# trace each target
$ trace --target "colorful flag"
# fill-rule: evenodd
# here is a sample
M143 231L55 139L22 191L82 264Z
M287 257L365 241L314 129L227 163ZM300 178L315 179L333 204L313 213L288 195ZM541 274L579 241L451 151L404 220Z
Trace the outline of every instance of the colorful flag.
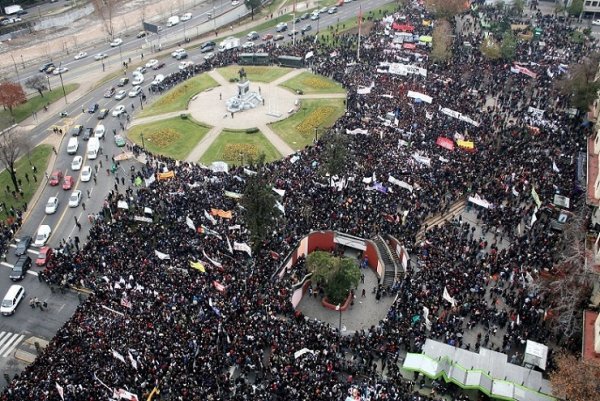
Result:
M220 209L211 209L211 215L216 216L218 216L225 219L230 219L233 217L231 211L227 211Z
M214 287L220 292L225 292L226 287L219 282L220 281L214 280L213 283Z
M190 267L194 269L198 270L203 273L206 271L205 268L205 266L199 261L196 262L190 261Z
M204 211L204 215L213 225L217 224L217 220L210 214L205 210Z
M132 307L132 303L126 298L122 298L121 301L121 305L129 309L133 308Z

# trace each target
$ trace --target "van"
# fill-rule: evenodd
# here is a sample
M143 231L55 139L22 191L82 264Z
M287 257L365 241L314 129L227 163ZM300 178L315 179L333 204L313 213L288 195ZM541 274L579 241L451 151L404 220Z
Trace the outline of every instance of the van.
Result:
M100 146L98 137L92 137L91 139L90 137L87 147L87 155L88 159L93 160L97 158L99 151Z
M70 155L77 153L78 147L78 139L75 137L71 137L69 140L67 147L67 153Z
M171 16L173 17L169 17L167 21L167 27L171 27L177 25L180 21L179 17L177 16Z
M25 291L23 287L19 285L12 285L7 292L1 304L0 309L0 313L5 316L8 316L14 314L18 305L25 295Z

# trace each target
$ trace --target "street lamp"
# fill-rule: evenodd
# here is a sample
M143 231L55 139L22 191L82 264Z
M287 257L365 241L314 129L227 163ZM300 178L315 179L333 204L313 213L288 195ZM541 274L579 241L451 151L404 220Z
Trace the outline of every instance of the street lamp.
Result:
M25 65L22 53L21 56L20 54L23 69L25 69Z
M340 336L341 336L342 318L342 311L341 306L339 303L336 307L336 311L339 311L339 320L338 331Z
M315 132L315 137L314 142L316 143L318 140L318 131L319 127L316 127L314 128Z
M64 86L64 82L63 81L61 68L62 62L59 65L59 75L63 92L65 103L68 104L66 93Z
M140 102L140 106L143 111L144 107L143 109L143 103L142 98L143 94L144 93L140 92L139 97L138 95Z
M50 83L50 80L48 75L46 75L46 79L47 77L49 91L53 91L52 90Z
M11 55L11 56L15 69L17 75L17 79L19 83L20 82L20 78L18 70L17 65L14 58L12 54Z
M143 131L140 135L142 143L142 148L145 150L144 136Z

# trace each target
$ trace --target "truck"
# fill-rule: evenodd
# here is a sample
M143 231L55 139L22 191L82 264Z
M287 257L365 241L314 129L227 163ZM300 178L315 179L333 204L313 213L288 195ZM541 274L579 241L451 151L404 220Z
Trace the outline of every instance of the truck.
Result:
M24 11L21 5L12 5L10 6L6 6L4 9L6 15L10 15L17 14L20 12Z
M177 25L180 21L179 17L177 16L172 16L168 18L167 23L167 27L171 27Z
M232 37L228 37L221 42L219 46L219 52L222 52L234 49L239 47L240 43L240 39L238 38Z

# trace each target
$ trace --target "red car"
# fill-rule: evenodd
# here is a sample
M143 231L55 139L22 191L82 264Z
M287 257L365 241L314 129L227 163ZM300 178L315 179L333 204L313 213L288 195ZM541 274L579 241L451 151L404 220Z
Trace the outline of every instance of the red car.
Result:
M44 266L51 258L53 253L52 248L48 247L49 246L45 246L41 248L40 249L40 250L37 258L35 262L36 266Z
M269 33L269 34L264 35L262 38L263 41L267 41L273 39L273 34Z
M60 171L58 170L53 172L49 179L49 184L52 186L57 186L60 182L63 176L63 173Z
M72 187L74 183L74 180L72 176L65 176L63 184L63 189L66 190L70 190Z

